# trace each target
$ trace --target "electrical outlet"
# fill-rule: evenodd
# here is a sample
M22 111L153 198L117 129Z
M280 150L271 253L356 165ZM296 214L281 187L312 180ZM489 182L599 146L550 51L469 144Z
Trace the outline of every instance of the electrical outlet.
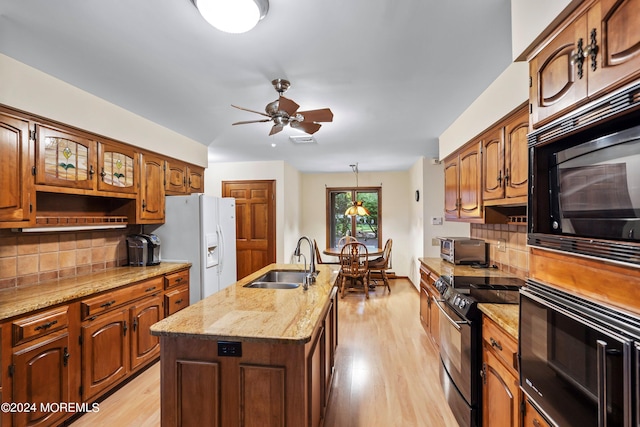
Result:
M218 356L229 357L242 357L242 342L220 341L218 343Z
M432 238L432 246L439 246L440 244L440 240L436 238Z
M496 249L501 252L505 252L506 250L506 240L501 238L497 241Z

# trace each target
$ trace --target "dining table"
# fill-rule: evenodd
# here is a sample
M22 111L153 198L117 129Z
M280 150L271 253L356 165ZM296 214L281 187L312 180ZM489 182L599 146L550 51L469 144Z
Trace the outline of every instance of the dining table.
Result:
M342 249L342 247L330 247L323 250L323 254L330 256L339 257ZM373 246L369 246L365 245L367 248L369 256L380 256L383 254L384 248Z

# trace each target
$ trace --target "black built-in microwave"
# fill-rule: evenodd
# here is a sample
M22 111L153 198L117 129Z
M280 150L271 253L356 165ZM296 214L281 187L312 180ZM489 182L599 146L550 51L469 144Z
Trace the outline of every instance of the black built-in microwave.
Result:
M600 258L605 258L628 264L640 265L640 112L636 111L619 118L582 130L572 132L549 143L541 142L540 136L545 130L538 131L529 135L530 153L529 160L530 186L528 217L528 245Z

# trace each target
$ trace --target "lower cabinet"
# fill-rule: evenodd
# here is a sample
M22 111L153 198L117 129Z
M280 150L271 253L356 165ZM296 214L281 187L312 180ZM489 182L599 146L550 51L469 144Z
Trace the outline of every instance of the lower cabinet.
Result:
M433 283L438 279L437 274L431 271L424 266L421 266L420 271L421 278L420 281L420 317L423 327L437 350L440 344L439 331L439 311L436 300L439 298L439 294Z
M134 372L147 366L160 355L160 345L158 337L151 335L149 330L152 325L165 317L165 298L174 302L171 313L188 305L189 281L189 269L157 277L61 305L26 314L6 321L0 326L2 372L0 376L0 402L30 405L26 410L0 413L0 425L17 427L32 426L42 427L59 425L73 414L60 410L59 404L68 402L89 404L126 379ZM166 291L163 283L169 283L173 278L178 285ZM187 298L176 304L172 292Z
M13 415L13 426L46 426L51 425L65 416L65 412L57 410L51 404L70 401L70 390L68 361L70 356L69 351L69 335L66 330L53 333L27 344L14 349L12 370L13 384L13 402L22 405L28 405L21 410L17 408Z
M525 397L523 406L523 412L522 416L523 420L522 427L551 427L551 424L547 422L545 418L539 413L529 400L529 399Z
M494 427L519 427L520 399L519 379L516 366L517 342L487 317L483 316L483 328L482 332L483 350L483 361L481 374L483 379L482 398L482 415L483 421L482 425Z
M128 357L129 353L129 346L127 332L129 327L128 322L128 310L120 309L96 317L83 322L81 329L82 377L81 396L84 402L88 401L125 377L129 369Z

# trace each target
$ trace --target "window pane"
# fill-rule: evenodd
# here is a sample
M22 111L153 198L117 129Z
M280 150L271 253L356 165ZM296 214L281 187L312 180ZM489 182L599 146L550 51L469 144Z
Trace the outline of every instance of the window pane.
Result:
M378 232L378 191L367 192L360 190L357 194L357 200L362 202L363 206L369 211L370 215L368 216L356 217L356 232L355 237L366 245L369 246L379 247Z
M327 238L327 247L337 247L339 239L347 235L353 236L370 248L378 248L383 240L381 233L381 219L379 215L381 200L381 188L373 188L327 188ZM359 201L369 212L370 216L346 216L345 212L355 199Z
M328 242L330 247L336 247L340 238L348 234L352 234L351 218L343 214L351 203L352 195L350 191L330 191L330 214L329 218L330 222L330 241Z

